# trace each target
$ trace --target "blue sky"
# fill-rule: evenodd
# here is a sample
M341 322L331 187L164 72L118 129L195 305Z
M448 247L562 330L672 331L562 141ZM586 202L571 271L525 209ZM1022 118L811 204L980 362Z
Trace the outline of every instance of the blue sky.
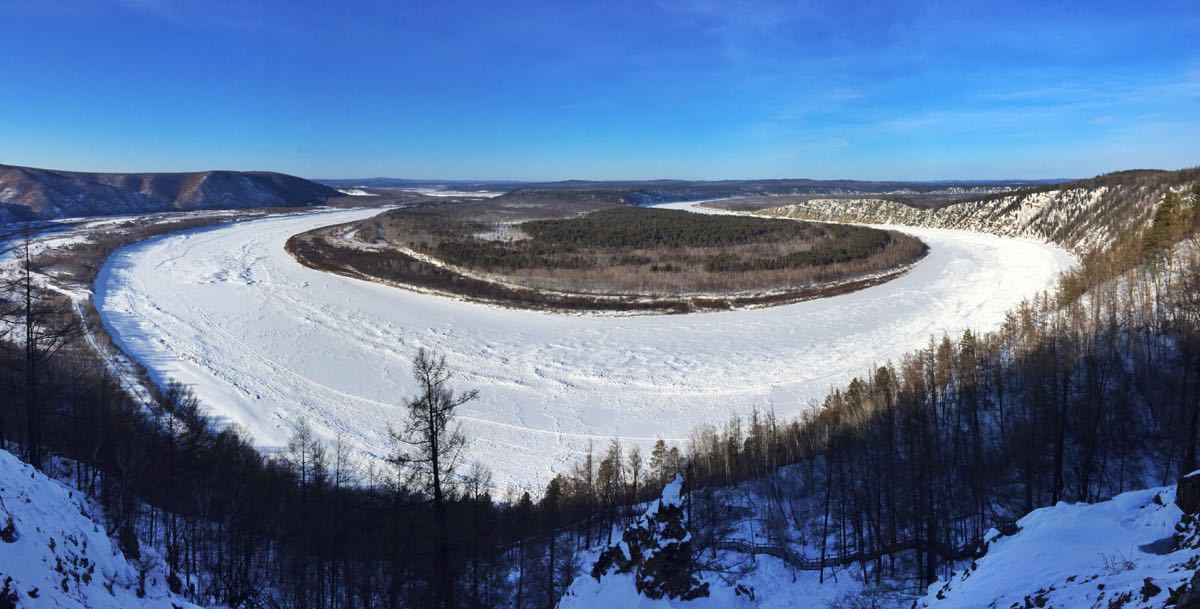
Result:
M1078 177L1133 167L1175 168L1200 164L1200 9L1194 0L1175 2L743 2L739 0L645 0L634 2L441 2L261 0L0 0L0 54L7 69L0 83L0 163L104 171L178 171L217 168L278 170L308 177L396 177L450 179L680 178L703 179L782 177L898 179Z

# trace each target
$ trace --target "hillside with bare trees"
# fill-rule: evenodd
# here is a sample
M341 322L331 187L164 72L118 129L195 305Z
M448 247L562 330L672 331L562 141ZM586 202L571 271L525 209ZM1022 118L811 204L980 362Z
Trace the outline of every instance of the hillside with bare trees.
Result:
M1198 188L1200 168L1177 171L1139 170L1112 173L1086 180L970 199L930 209L877 198L812 198L790 201L781 200L773 207L757 212L769 216L822 221L904 225L981 231L1005 236L1024 237L1057 244L1080 255L1107 246L1130 231L1148 225L1155 208L1168 191L1189 195Z

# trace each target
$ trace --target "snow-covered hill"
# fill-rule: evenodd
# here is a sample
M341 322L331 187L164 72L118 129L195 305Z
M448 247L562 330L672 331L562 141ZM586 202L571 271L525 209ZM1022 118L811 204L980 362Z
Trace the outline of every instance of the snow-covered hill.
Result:
M1107 244L1125 228L1142 226L1148 222L1156 205L1171 182L1171 178L1139 179L1136 174L1129 177L1102 178L1068 187L977 199L936 209L923 209L896 202L873 198L811 199L761 211L765 215L813 220L914 226L978 231L1004 236L1029 238L1058 245L1079 254Z
M128 560L108 535L93 506L79 493L47 477L5 451L0 450L0 607L86 609L124 609L147 608L180 609L195 607L170 592L158 561L153 552L143 548L139 559Z
M1190 606L1181 603L1200 565L1200 549L1176 528L1184 514L1175 502L1176 490L1174 486L1125 493L1107 501L1094 504L1060 504L1037 510L1018 521L1019 531L1009 537L992 530L987 553L968 569L930 587L929 594L915 606L932 609L962 609L1024 607L1078 609L1097 607L1141 607ZM1181 527L1194 530L1194 525Z
M335 189L293 176L269 172L210 171L186 173L111 174L70 172L0 165L0 226L12 220L39 220L75 217L206 209L237 209L311 205L342 194Z

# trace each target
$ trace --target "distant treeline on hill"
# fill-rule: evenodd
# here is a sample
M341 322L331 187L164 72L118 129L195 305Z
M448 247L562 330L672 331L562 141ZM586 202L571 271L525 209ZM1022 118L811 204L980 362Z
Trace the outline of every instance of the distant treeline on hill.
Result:
M544 183L497 184L493 190L506 192L501 198L516 201L561 201L612 201L642 207L671 202L774 196L852 196L875 195L926 206L931 201L951 201L963 197L1015 191L1063 182L1059 180L938 181L926 182L786 179L770 180L687 181L683 180L627 181L586 181L578 180Z
M983 193L1029 187L1069 181L1065 179L1024 180L974 180L892 181L789 179L701 180L569 180L546 182L524 181L425 180L390 178L363 178L359 179L321 179L317 182L337 187L355 187L411 189L422 188L462 191L518 192L523 191L618 191L636 194L637 202L647 203L706 198L792 194L822 194L937 193L954 194Z
M1052 243L1081 255L1093 250L1110 250L1115 243L1136 233L1149 224L1156 209L1170 191L1186 198L1200 179L1200 167L1175 171L1141 170L1108 174L1087 180L974 198L947 205L920 207L877 197L842 198L783 198L776 206L761 210L764 215L819 221L890 224L981 231L1006 236L1030 238Z

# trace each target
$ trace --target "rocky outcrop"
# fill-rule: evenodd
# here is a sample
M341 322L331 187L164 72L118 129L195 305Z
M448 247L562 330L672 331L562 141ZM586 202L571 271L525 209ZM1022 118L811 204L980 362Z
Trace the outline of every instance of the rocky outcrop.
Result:
M1019 520L1019 533L1001 537L997 531L988 533L988 552L965 568L930 586L926 596L917 600L914 609L975 609L983 607L1068 608L1084 607L1143 608L1182 607L1192 599L1193 574L1200 563L1200 553L1195 546L1179 546L1174 535L1180 521L1190 518L1179 510L1173 486L1124 493L1109 500L1093 504L1060 503L1033 511Z
M632 573L638 593L652 599L668 598L686 600L708 596L709 583L698 580L692 569L691 534L685 529L682 496L682 477L678 476L664 488L662 498L653 502L641 518L625 530L619 543L604 550L591 570L591 576L598 582L607 575Z
M1177 486L1176 503L1185 514L1195 515L1200 514L1200 469L1182 477Z
M661 498L651 503L643 516L624 531L619 542L602 550L590 573L577 577L560 600L557 609L608 609L618 607L637 607L643 609L748 609L755 606L753 590L745 586L732 587L718 578L708 577L697 571L693 563L691 537L686 527L686 517L682 491L683 481L678 475L664 490Z

